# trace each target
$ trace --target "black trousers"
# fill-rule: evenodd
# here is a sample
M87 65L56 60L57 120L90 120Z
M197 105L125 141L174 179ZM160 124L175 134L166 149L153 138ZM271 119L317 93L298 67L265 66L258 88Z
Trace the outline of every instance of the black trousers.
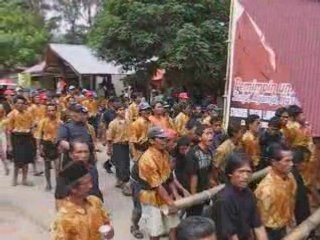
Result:
M112 146L113 150L112 157L111 156L112 162L115 166L116 170L116 175L117 179L122 181L124 182L128 182L130 177L130 161L129 150L129 146L127 143L121 144L123 143L114 143Z
M139 198L139 194L141 190L141 186L140 185L137 181L133 180L131 180L132 196L133 205L132 216L132 223L135 227L139 226L139 222L142 214L142 209L141 204Z
M187 217L194 216L201 216L203 212L204 206L204 204L198 204L200 205L196 205L191 207L186 210L187 216Z
M268 237L269 240L280 240L284 237L285 237L287 232L286 231L286 227L281 228L277 229L267 228L266 226L266 229Z

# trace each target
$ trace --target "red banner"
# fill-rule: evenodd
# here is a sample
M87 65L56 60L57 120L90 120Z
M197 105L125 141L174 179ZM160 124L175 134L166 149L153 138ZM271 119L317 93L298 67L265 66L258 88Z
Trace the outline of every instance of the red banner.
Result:
M277 108L294 104L300 105L304 108L308 119L312 124L315 135L320 136L320 123L314 113L317 107L318 115L320 111L320 85L318 79L320 75L319 67L313 64L307 56L307 52L320 62L320 52L317 44L309 44L319 40L320 24L320 3L297 0L234 0L231 35L232 39L230 65L229 96L230 106L229 104L230 121L244 119L250 114L258 114L265 122L272 117ZM318 19L318 23L308 29L309 36L301 36L301 22L307 25L310 15ZM301 14L301 10L310 12L307 17ZM303 66L308 66L312 71L306 72ZM318 101L318 106L313 105L311 101ZM296 58L300 58L299 65L297 65ZM317 10L311 9L312 4Z

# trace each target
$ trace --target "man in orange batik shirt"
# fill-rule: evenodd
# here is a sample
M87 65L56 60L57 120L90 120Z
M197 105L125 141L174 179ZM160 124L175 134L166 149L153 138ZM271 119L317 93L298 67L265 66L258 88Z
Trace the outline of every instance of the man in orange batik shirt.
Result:
M294 216L295 200L297 185L293 175L292 175L291 171L293 164L293 156L291 151L287 147L280 144L274 144L269 148L270 154L271 166L272 168L265 178L261 181L256 190L255 193L257 200L257 205L260 212L263 224L266 228L269 240L281 240L287 233L287 227L292 227L294 222Z

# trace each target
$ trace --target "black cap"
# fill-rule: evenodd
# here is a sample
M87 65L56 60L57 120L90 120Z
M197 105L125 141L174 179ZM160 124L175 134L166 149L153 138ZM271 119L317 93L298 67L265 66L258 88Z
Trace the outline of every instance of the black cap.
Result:
M66 167L60 172L59 176L63 177L65 181L66 184L69 185L73 183L83 177L89 173L84 163L76 161L73 161L66 165Z
M78 113L88 113L88 109L80 104L75 103L77 104L72 104L69 109L71 111Z

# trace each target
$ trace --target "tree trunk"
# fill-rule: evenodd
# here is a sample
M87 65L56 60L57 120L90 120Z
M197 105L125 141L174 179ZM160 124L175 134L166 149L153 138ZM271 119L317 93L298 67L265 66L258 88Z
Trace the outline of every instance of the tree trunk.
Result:
M176 200L174 205L179 209L187 208L195 205L203 203L211 198L225 187L225 186L226 185L222 184L215 187L205 191L192 195L192 196ZM255 172L252 176L251 182L257 181L258 180L262 178L269 172L270 168L270 166L259 171ZM168 214L169 212L169 206L164 206L160 208L164 214Z
M309 236L310 232L314 230L315 230L316 227L320 225L320 208L318 208L313 214L298 226L290 233L282 240L300 240L304 239Z

